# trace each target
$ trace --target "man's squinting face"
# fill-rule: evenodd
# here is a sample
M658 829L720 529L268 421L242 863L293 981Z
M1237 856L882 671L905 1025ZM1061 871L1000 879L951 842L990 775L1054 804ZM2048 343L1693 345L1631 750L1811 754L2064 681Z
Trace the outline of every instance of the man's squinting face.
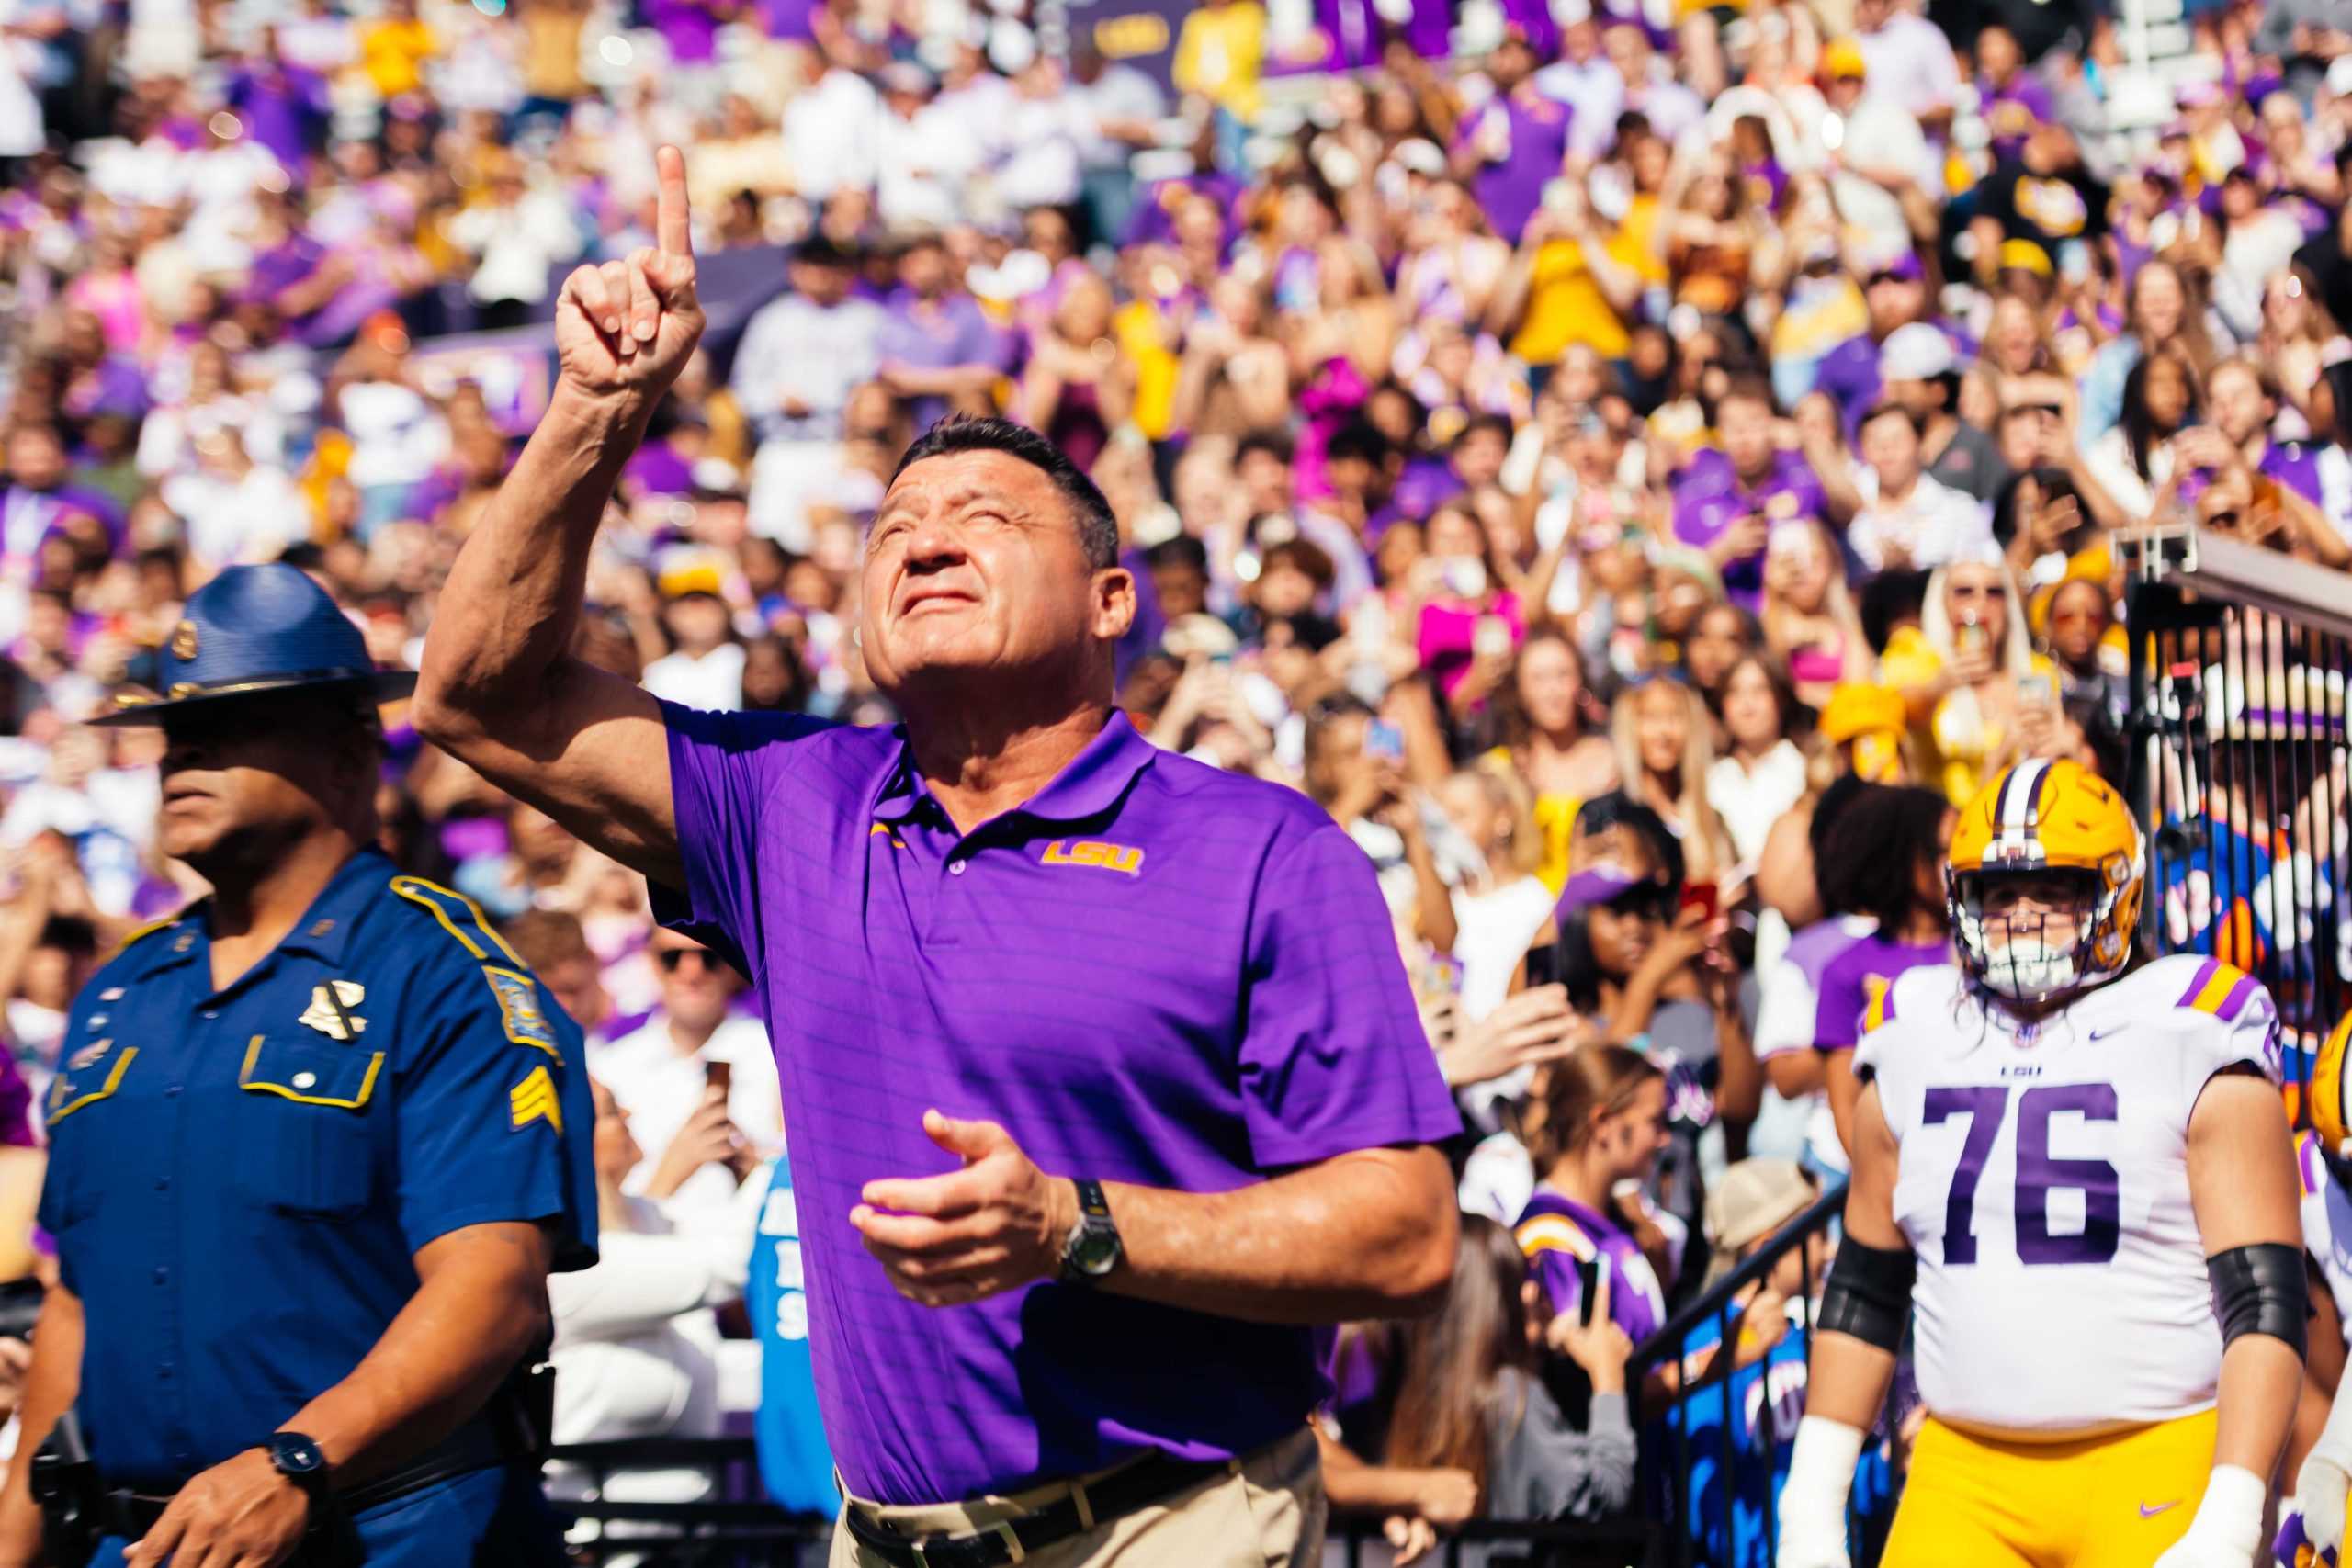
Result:
M918 461L894 481L869 535L863 577L863 649L869 672L884 694L990 669L1039 670L1079 664L1095 643L1115 640L1131 624L1135 604L1134 581L1124 570L1089 566L1073 506L1044 471L1006 453L985 450L945 454Z
M199 708L166 721L158 843L164 855L198 864L246 843L289 840L324 811L339 787L364 788L371 760L359 757L355 746L321 742L330 720L290 705L265 713L249 704L232 703L209 713Z

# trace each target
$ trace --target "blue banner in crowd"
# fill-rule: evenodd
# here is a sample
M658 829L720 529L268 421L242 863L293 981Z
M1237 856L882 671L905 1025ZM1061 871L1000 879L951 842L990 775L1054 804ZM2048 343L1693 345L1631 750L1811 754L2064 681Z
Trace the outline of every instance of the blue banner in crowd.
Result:
M754 1429L763 1483L771 1499L789 1512L833 1515L839 1505L831 1454L818 1410L808 1341L808 1315L797 1208L787 1160L781 1156L772 1163L770 1184L757 1229L747 1287L749 1313L763 1350L763 1391Z

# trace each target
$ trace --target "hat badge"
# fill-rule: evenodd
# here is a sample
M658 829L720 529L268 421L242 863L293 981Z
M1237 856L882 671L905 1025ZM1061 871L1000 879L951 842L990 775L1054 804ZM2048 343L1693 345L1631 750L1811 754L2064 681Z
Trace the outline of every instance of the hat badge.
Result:
M176 626L170 642L170 650L174 657L182 660L194 660L198 649L198 629L192 620L183 619Z

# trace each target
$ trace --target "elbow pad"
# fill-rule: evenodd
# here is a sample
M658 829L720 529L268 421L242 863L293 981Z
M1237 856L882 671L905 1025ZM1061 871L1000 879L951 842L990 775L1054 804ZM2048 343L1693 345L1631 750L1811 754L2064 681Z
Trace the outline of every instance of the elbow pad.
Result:
M2231 1248L2208 1258L2208 1270L2225 1347L2245 1334L2265 1334L2287 1343L2301 1359L2305 1354L2309 1309L2303 1254L2297 1246L2268 1242Z
M1825 1288L1817 1326L1822 1331L1845 1334L1892 1353L1898 1351L1906 1326L1917 1267L1916 1255L1908 1248L1883 1249L1862 1245L1848 1237L1838 1246Z

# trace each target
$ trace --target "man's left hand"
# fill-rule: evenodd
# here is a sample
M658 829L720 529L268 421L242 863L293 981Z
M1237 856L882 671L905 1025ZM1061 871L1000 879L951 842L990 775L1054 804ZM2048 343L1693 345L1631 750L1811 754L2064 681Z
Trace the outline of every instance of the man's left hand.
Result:
M964 1304L1058 1274L1064 1244L1079 1215L1074 1183L1042 1173L1002 1127L993 1122L956 1121L934 1110L924 1113L923 1131L936 1145L964 1160L962 1169L936 1177L868 1182L851 1215L869 1251L882 1263L895 1289L910 1299L932 1307Z
M280 1568L299 1549L311 1521L311 1500L294 1483L277 1472L264 1450L252 1449L200 1473L181 1489L156 1524L125 1553L126 1568L162 1568L166 1563L200 1564L205 1568Z

